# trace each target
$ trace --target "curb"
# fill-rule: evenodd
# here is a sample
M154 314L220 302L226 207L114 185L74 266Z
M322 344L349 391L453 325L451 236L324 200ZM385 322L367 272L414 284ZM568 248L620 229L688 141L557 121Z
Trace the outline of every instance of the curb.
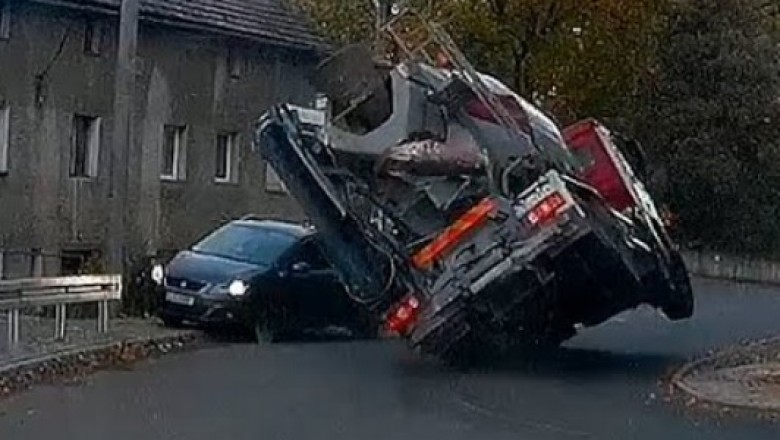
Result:
M755 405L724 401L711 398L699 392L685 382L685 378L694 371L718 364L722 360L727 359L731 356L744 356L748 355L749 350L774 345L780 344L780 337L774 337L715 352L707 355L701 358L687 363L675 371L670 378L670 382L672 386L700 402L721 407L743 410L778 413L779 410L775 407L768 407L759 404ZM745 365L749 364L751 362L746 362Z
M774 280L757 280L746 278L737 278L730 276L721 276L708 274L704 272L697 272L689 271L690 276L693 278L697 278L703 280L720 281L728 283L750 286L761 286L769 288L775 288L780 287L780 280L772 281Z
M33 386L81 376L118 365L129 365L139 361L179 351L204 341L205 339L199 331L184 331L178 334L155 337L138 337L121 340L74 347L40 355L27 357L0 367L0 399Z
M760 284L774 286L780 285L780 260L753 256L743 256L726 252L725 253L714 251L683 249L681 252L690 274L698 277L747 284Z

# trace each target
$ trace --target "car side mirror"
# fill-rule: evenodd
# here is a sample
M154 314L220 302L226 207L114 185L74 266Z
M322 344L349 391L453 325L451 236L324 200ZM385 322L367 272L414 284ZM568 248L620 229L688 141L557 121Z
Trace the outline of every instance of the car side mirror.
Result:
M311 267L309 263L302 261L292 264L291 269L292 272L298 274L304 274L310 271Z

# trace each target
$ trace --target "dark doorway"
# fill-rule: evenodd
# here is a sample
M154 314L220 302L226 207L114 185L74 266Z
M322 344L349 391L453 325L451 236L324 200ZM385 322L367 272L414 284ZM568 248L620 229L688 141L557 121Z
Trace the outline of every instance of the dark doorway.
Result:
M98 264L100 259L100 255L99 251L78 249L79 250L63 250L61 254L61 269L60 271L62 276L77 275L96 273L95 269Z

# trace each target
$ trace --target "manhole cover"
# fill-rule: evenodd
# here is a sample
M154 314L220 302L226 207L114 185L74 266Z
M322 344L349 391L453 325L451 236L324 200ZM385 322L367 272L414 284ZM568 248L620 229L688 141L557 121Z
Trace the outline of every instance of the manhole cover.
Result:
M680 384L689 392L693 394L698 398L730 405L775 410L780 410L780 363L763 363L759 364L728 367L715 367L707 370L691 372L679 380Z

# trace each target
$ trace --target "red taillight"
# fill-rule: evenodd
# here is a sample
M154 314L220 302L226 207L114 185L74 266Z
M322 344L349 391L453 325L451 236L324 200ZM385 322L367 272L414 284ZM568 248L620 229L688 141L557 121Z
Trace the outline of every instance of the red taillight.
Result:
M564 199L560 194L556 192L546 197L533 208L526 216L528 220L533 226L545 224L557 216L561 207L563 207L566 203Z
M496 201L488 198L486 198L473 207L430 243L413 256L413 265L419 269L427 269L431 267L435 261L440 258L458 244L466 235L482 226L490 217L494 213L498 206Z
M420 301L414 295L410 295L405 298L392 310L387 319L387 325L388 329L395 333L403 335L406 334L416 321L419 313L420 305Z

